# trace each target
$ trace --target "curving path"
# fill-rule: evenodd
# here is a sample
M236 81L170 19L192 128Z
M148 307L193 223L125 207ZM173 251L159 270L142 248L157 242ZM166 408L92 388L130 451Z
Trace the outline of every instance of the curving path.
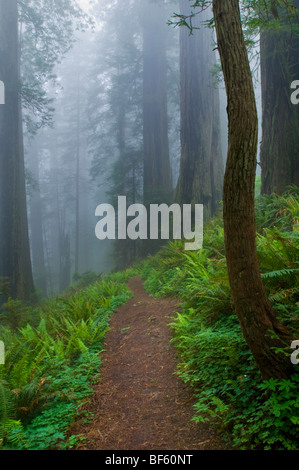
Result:
M73 432L82 434L86 439L86 444L79 446L80 450L221 450L229 448L209 425L192 423L194 397L188 385L184 384L175 373L177 362L174 349L169 343L171 338L170 319L178 308L178 302L168 299L156 299L149 296L143 288L142 280L138 276L131 279L128 284L135 296L125 305L120 307L111 319L111 328L106 337L105 350L102 356L101 380L94 388L95 392L88 408L94 415L94 420L86 425L77 424Z

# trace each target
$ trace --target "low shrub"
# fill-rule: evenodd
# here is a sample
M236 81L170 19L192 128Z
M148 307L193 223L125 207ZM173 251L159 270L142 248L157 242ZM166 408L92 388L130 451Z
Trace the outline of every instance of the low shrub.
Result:
M173 342L179 354L178 375L194 388L197 398L194 416L195 421L214 421L232 437L236 446L243 449L299 449L299 399L298 392L299 370L288 380L272 380L264 382L242 334L231 298L225 259L223 223L221 216L217 216L205 225L203 247L200 251L184 252L182 242L170 243L156 256L151 258L144 264L142 272L146 288L152 296L173 295L181 299L181 310L172 318ZM271 302L279 318L299 340L298 278L299 240L298 222L299 218L298 189L292 187L285 195L258 197L256 207L257 233L257 249L263 281Z

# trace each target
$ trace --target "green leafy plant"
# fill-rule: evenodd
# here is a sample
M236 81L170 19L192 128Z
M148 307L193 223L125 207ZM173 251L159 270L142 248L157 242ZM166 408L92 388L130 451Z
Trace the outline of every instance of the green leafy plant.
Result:
M218 424L223 432L227 431L233 438L235 445L243 449L299 449L298 433L299 429L298 408L299 404L298 389L298 373L288 381L273 381L263 382L254 360L243 337L234 309L231 297L225 258L223 226L221 216L217 216L205 225L203 249L199 252L184 252L181 242L168 244L158 255L145 261L142 270L146 288L152 296L175 295L181 299L181 310L172 318L173 342L179 354L178 375L195 389L197 399L193 420L198 421L212 421ZM293 334L295 338L299 338L298 269L299 250L298 223L299 217L298 188L291 187L284 195L258 196L256 206L257 236L257 249L262 277L270 300L280 319Z
M128 271L118 275L98 279L83 287L74 289L54 299L50 299L34 309L33 322L21 322L17 331L11 321L0 327L0 335L6 346L6 364L0 368L0 412L1 444L4 449L32 450L61 449L72 448L76 442L75 436L68 441L67 433L73 421L79 416L82 406L92 392L92 384L98 379L101 363L100 354L103 349L102 343L109 326L109 321L113 311L128 300L132 295L126 285L126 281L133 271ZM30 307L10 302L10 309L15 309L15 317L30 318Z

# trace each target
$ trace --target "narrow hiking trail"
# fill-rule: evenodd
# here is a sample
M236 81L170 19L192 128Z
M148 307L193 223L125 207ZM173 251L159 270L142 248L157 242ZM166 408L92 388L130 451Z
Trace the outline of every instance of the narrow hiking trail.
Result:
M177 361L174 348L169 343L171 336L171 329L168 325L178 308L178 302L168 299L156 299L149 296L143 287L142 280L138 276L131 279L128 285L135 295L128 303L120 307L111 319L109 331L106 336L105 350L102 354L101 380L94 388L94 393L87 409L95 415L92 421L85 425L78 423L71 432L85 436L86 442L78 448L84 450L204 450L229 449L226 445L210 426L191 422L194 412L193 405L195 400L191 390L175 373Z

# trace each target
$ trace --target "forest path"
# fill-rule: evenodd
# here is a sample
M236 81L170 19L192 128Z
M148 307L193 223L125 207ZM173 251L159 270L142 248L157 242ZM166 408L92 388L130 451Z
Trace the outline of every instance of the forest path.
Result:
M195 398L190 389L175 373L177 362L174 348L169 343L171 336L171 329L168 325L178 308L178 302L170 299L158 299L150 297L144 289L141 278L137 276L129 280L128 286L134 292L134 297L126 304L120 307L112 317L104 346L105 350L102 355L101 380L94 388L94 393L88 408L94 415L92 422L84 425L78 423L72 433L79 433L86 438L85 444L80 446L80 450L206 450L227 449L226 445L209 425L190 422L194 412L193 406Z

